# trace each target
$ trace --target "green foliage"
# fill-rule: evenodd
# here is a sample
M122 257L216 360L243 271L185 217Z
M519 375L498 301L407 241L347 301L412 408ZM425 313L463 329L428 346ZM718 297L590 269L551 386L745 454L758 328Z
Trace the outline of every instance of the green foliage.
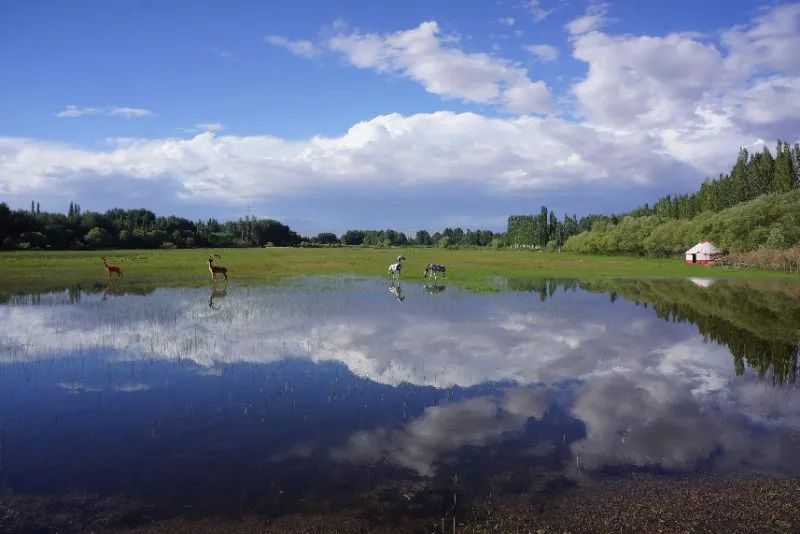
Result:
M543 206L538 215L515 215L509 217L506 236L508 244L512 246L535 247L545 248L550 241L554 241L556 247L562 246L567 239L579 232L579 224L576 216L570 217L565 215L563 221L559 221L554 213Z
M111 246L113 243L113 236L106 229L98 227L94 227L85 234L84 241L86 245L92 248L99 248Z
M312 238L311 237L311 242L316 244L327 245L339 243L339 240L335 234L328 232L323 232Z
M221 223L214 219L193 222L177 216L159 217L147 209L110 209L104 213L82 212L78 204L70 203L67 214L42 212L34 201L31 210L10 210L6 204L0 202L0 238L5 248L14 248L25 242L24 248L76 249L120 246L134 248L157 248L167 241L177 247L213 246L218 247L245 246L261 246L269 240L281 246L297 245L302 239L287 226L277 221L252 217Z
M750 154L744 149L740 149L737 159L728 175L722 175L714 180L705 180L697 193L680 195L668 195L657 200L652 207L646 204L629 212L628 215L640 216L655 215L665 218L690 219L705 211L718 212L766 194L788 192L800 186L799 180L800 176L800 146L790 147L788 143L778 140L775 158L765 146L761 152Z
M682 252L703 239L708 239L724 250L748 251L764 246L781 248L800 242L800 190L796 189L788 193L775 193L763 196L716 213L704 213L692 219L669 219L656 216L635 217L627 216L618 224L599 222L595 224L592 231L582 233L567 240L565 251L599 254L627 254L663 256Z

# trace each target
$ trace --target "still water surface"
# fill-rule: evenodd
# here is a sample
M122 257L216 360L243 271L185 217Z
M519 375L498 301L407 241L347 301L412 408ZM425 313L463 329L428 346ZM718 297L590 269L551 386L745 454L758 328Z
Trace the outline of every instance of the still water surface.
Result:
M444 516L454 506L450 495L458 492L465 504L487 494L559 491L594 478L640 471L666 473L764 472L796 475L800 470L800 397L795 386L800 318L800 286L758 288L731 282L633 280L613 282L508 281L508 291L479 295L444 286L390 285L379 279L307 278L283 286L158 289L134 295L118 288L107 291L68 291L15 297L0 306L0 487L15 494L52 495L87 492L131 497L150 506L152 516L254 512L272 515L355 506L366 493L380 491L385 504L402 513ZM423 484L429 497L416 502L408 493Z

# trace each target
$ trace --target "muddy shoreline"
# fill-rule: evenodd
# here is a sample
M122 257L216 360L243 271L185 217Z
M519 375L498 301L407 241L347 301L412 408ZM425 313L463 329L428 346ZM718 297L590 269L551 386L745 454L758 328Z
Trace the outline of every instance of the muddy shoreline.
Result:
M455 529L459 532L796 532L800 526L800 479L767 475L688 476L630 475L558 490L479 499L456 508ZM102 532L165 533L214 532L233 533L256 532L272 533L351 532L453 532L453 507L423 482L395 488L381 487L362 495L355 506L315 512L312 502L302 512L270 517L257 511L206 515L190 509L179 511L170 517L159 514L143 503L122 497L106 497L85 493L54 496L28 496L3 494L0 498L0 529L4 532Z

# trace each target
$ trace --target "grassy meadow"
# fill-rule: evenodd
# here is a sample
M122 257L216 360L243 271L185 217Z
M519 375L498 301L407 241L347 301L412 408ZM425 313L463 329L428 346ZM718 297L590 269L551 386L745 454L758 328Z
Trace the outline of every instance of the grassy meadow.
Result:
M213 251L222 256L215 263L227 267L231 281L240 284L275 283L288 277L307 275L385 276L388 265L399 255L407 257L401 279L421 282L424 266L432 261L446 265L448 283L478 291L495 290L497 277L550 277L591 279L614 278L682 278L691 276L760 279L798 279L797 276L757 270L739 270L702 266L687 266L679 258L661 259L620 256L605 256L521 250L410 248L289 248L225 249ZM107 284L108 278L99 257L105 255L110 263L121 267L125 277L118 283L129 287L142 286L154 287L197 286L208 284L210 277L205 260L212 251L201 249L170 250L41 251L1 252L0 261L3 275L0 281L0 294L55 289L78 285L86 286Z

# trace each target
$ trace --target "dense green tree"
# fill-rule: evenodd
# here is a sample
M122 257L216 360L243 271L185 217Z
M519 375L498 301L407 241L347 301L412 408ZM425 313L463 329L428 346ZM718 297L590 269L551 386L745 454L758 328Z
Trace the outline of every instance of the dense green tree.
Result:
M84 241L86 245L92 248L101 248L111 246L114 242L113 237L105 228L97 227L93 227L88 231L84 237Z
M363 244L364 240L364 232L360 230L347 230L341 237L341 243L344 245L359 245Z
M420 230L416 232L415 240L416 244L426 246L431 245L431 237L429 233L425 230Z
M779 141L774 166L774 190L781 192L786 192L796 187L796 176L792 164L792 159L791 150L788 144Z
M323 232L313 237L311 240L314 243L322 244L324 245L335 244L340 241L334 233L327 232Z

